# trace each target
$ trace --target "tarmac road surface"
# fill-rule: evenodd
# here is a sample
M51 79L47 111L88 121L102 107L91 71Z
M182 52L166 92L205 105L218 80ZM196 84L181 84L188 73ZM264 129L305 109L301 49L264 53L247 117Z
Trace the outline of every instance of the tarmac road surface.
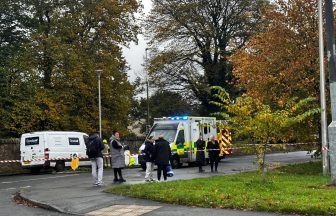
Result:
M17 215L23 215L27 216L34 215L67 215L65 213L70 213L78 215L99 215L103 216L116 215L130 216L143 215L167 216L169 215L180 216L223 215L234 216L281 215L272 213L253 212L218 209L199 208L165 204L148 200L136 199L110 194L104 193L103 190L112 186L113 171L109 169L104 170L104 178L105 186L101 187L93 187L90 173L67 173L28 175L4 176L0 177L0 216ZM255 156L238 156L224 159L219 165L218 173L214 174L210 172L209 166L205 167L206 173L198 173L198 167L186 167L174 170L175 175L169 181L184 179L189 179L219 175L224 175L237 173L256 169ZM304 150L303 152L279 153L267 155L268 162L276 162L282 165L297 163L301 163L313 160ZM18 205L12 201L12 196L19 190L23 197L36 201L58 210L63 213ZM123 170L123 174L128 184L143 183L145 174L140 168Z

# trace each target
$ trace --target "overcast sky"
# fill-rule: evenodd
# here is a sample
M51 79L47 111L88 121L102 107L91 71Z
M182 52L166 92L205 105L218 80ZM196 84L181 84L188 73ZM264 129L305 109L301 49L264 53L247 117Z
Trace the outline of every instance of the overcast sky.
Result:
M123 50L126 60L130 66L131 67L128 73L129 77L130 82L134 81L137 76L144 75L144 73L142 65L144 62L145 54L145 50L147 46L146 41L145 41L143 36L139 34L138 39L138 45L132 43L129 48L124 48ZM144 10L145 14L148 14L152 6L151 0L142 0L142 4L144 5Z

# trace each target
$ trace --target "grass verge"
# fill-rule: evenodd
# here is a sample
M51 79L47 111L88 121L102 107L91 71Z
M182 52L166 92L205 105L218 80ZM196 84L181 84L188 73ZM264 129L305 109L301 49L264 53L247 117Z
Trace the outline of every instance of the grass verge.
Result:
M109 188L107 192L133 197L142 198L174 204L215 208L224 208L275 212L290 213L296 213L310 215L336 215L336 188L326 186L330 181L330 177L325 177L321 175L321 162L312 162L303 164L292 165L276 169L267 174L267 181L263 182L257 172L250 172L226 176L220 176L205 178L157 183L151 183L131 185L125 185Z

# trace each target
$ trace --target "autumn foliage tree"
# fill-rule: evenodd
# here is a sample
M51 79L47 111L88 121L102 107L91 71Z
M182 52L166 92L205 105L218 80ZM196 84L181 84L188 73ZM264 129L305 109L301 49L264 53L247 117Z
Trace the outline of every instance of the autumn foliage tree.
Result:
M0 109L1 119L0 123L2 135L7 136L17 136L25 132L40 130L78 130L86 132L91 132L98 129L98 117L97 76L95 70L100 69L104 71L101 76L103 131L107 136L114 127L125 131L133 93L133 88L127 79L127 64L122 54L121 45L127 46L130 41L136 41L138 30L134 15L140 9L137 0L118 1L104 0L55 1L13 0L6 0L1 3L1 20L0 37L1 49L11 49L10 55L0 53L4 60L0 67L2 85L0 87L2 105Z
M233 74L238 78L238 84L246 90L246 95L257 99L264 103L280 107L284 106L289 99L293 97L303 98L310 97L319 97L319 68L318 49L318 28L317 5L315 0L276 0L271 8L265 11L263 18L263 27L264 31L253 35L243 48L240 49L230 58L234 65Z

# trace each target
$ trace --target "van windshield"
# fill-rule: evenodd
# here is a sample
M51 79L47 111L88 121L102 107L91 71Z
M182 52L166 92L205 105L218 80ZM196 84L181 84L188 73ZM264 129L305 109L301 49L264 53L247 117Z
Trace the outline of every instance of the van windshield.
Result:
M163 134L165 140L166 140L171 143L174 142L175 137L177 132L178 124L179 123L169 124L164 124L156 123L153 127L149 135L154 137L154 139L158 139L159 135L162 134Z

